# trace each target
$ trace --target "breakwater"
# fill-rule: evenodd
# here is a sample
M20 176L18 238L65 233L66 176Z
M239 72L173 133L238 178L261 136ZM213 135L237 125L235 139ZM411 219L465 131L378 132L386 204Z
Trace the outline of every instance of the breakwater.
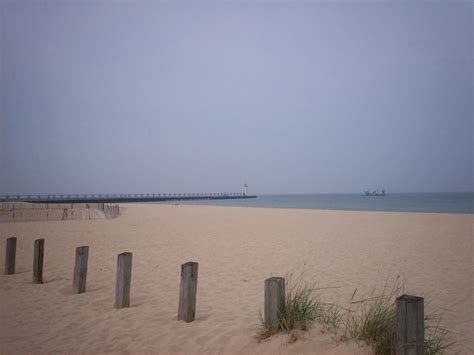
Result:
M152 194L59 194L37 195L8 195L0 196L0 202L18 202L41 203L120 203L143 202L160 202L184 200L218 200L241 199L247 199L256 198L256 195L249 195L242 193L174 193Z

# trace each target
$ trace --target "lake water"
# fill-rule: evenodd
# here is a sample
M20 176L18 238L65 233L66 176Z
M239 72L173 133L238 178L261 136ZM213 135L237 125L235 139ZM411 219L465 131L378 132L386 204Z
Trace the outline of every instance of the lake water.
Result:
M396 193L383 196L374 196L368 197L361 194L308 194L274 195L260 195L255 199L216 200L180 201L168 202L164 204L207 205L226 206L255 207L272 208L286 208L309 209L366 211L389 211L412 212L455 213L474 213L474 193Z

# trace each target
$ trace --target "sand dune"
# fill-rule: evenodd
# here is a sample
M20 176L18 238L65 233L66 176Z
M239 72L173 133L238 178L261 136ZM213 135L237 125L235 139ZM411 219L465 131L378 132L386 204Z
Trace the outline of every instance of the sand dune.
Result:
M186 353L350 354L371 352L355 343L336 345L328 334L322 334L317 326L291 345L285 335L272 337L269 341L259 342L255 339L258 312L263 306L263 282L265 278L293 273L321 286L338 288L325 290L323 298L346 305L355 289L360 296L382 291L385 284L392 284L399 277L406 292L426 297L426 310L445 309L446 324L457 343L456 349L465 354L474 352L473 270L472 230L474 215L466 215L266 209L200 206L126 205L118 219L54 221L0 224L0 264L4 263L5 239L13 235L18 237L16 275L0 275L1 296L0 353L32 352L119 352ZM189 324L177 321L180 264L189 261L199 261L199 275L196 320ZM131 308L114 310L116 256L125 250L133 253ZM87 293L74 296L71 291L75 246L90 245ZM45 237L44 285L31 284L33 240Z

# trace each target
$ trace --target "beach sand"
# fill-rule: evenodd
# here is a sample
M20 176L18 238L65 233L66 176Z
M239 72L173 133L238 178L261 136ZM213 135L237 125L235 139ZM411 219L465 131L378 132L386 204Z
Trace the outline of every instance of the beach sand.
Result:
M291 275L322 287L336 287L321 291L324 299L346 307L356 289L356 299L383 292L384 286L390 288L398 281L407 293L425 297L425 311L444 310L445 323L457 344L449 353L458 350L465 354L474 353L473 264L473 215L303 210L171 205L124 205L118 219L0 223L0 262L3 269L6 237L18 237L15 275L0 275L0 353L37 352L118 352L295 354L299 353L336 354L371 353L355 343L336 345L329 335L321 332L317 324L293 344L289 344L287 335L280 335L263 342L256 341L259 310L263 310L263 283L267 277ZM199 262L196 320L191 323L177 322L180 265L188 261ZM117 253L133 252L133 264L130 309L114 309L116 266ZM83 245L90 246L86 294L72 295L75 248ZM44 285L32 284L33 240L45 238Z

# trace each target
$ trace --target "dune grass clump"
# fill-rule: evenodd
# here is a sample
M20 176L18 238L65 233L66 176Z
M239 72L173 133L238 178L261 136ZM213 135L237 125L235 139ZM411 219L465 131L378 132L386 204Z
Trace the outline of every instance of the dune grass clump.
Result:
M393 339L395 332L395 308L392 294L388 296L380 296L373 299L363 301L359 311L348 315L348 319L346 323L346 330L349 334L349 338L351 338L363 341L373 348L376 354L391 354Z
M402 287L397 283L388 293L385 285L382 294L356 301L353 301L356 291L352 294L351 309L344 309L335 304L325 303L321 300L320 291L326 288L316 288L300 281L294 283L290 282L286 283L284 307L279 316L277 329L269 329L265 323L263 315L259 312L259 326L257 338L262 340L280 332L289 334L289 343L295 342L299 337L299 331L306 331L314 321L323 327L322 331L327 331L336 343L352 339L363 342L372 348L377 355L390 355L395 353L396 327L396 299L402 292ZM426 355L441 355L455 344L450 341L450 335L448 330L442 326L442 318L435 312L425 316L425 337L424 342Z
M285 302L283 310L279 315L278 324L278 328L274 330L269 329L265 323L262 313L259 311L259 320L260 324L259 333L259 338L264 339L278 332L289 332L294 329L303 330L307 330L310 324L317 319L322 311L322 304L319 299L313 295L313 289L305 284L297 284L296 286L286 287L285 294Z
M337 307L333 305L328 305L322 302L317 292L323 288L316 288L298 280L295 284L287 283L285 291L285 300L284 307L279 315L278 328L274 330L269 329L265 323L262 313L259 312L259 324L258 339L265 339L276 333L280 332L291 333L292 339L296 337L295 333L291 331L296 330L306 331L313 322L317 322L324 325L328 328L334 329L338 327L342 319L342 315Z
M323 304L323 311L318 315L317 322L323 326L327 330L336 332L340 327L343 320L343 314L341 308L334 304Z
M442 354L448 349L452 347L456 343L450 339L450 332L443 325L443 317L436 312L425 316L424 323L425 321L425 336L424 338L425 354L431 355L435 355Z
M319 317L323 310L321 301L313 295L314 289L305 285L298 285L294 287L287 288L285 299L285 306L280 319L280 326L282 330L287 331L294 329L307 330L308 326Z
M377 355L392 355L395 351L396 329L396 298L400 295L401 288L397 286L390 293L356 302L362 304L357 312L349 312L345 324L346 337L363 341L372 348ZM426 355L436 355L443 354L445 350L451 347L455 343L449 341L449 331L442 327L442 318L435 313L425 316L424 320L425 326L425 335L424 342Z

